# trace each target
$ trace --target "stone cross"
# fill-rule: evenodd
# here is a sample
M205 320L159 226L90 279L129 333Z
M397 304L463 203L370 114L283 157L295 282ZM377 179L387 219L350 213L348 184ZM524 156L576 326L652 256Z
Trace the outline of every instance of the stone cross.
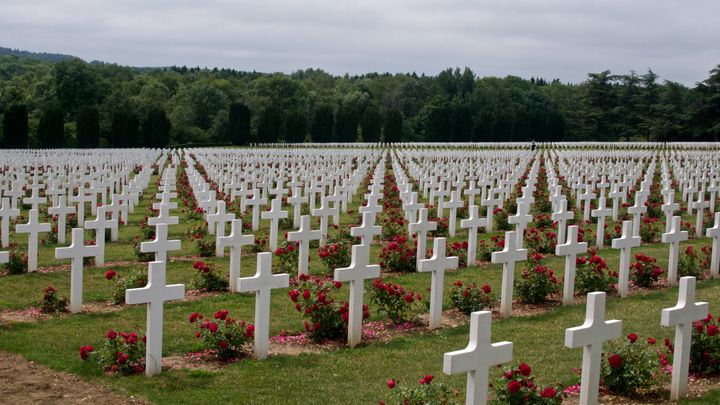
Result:
M585 185L585 191L579 195L578 203L583 204L584 201L583 210L583 220L587 222L590 218L590 209L591 201L597 196L592 191L591 185Z
M612 199L612 217L613 221L617 221L618 217L619 200L624 197L624 192L620 191L620 187L619 183L613 183L611 187L611 191L607 196Z
M82 311L83 295L83 261L85 257L97 257L100 249L99 245L84 245L84 228L73 228L72 233L72 241L69 247L55 248L55 259L71 259L71 282L70 311L73 313L78 313Z
M418 222L408 224L410 232L416 234L416 239L417 243L416 250L416 269L420 267L420 261L425 259L425 250L427 235L429 231L433 231L437 229L437 222L432 222L428 220L428 208L420 208Z
M111 213L111 217L113 220L117 220L120 225L121 222L127 224L128 220L128 205L121 202L121 196L119 195L113 194L111 198L111 204L107 205L107 210ZM111 241L118 241L118 229L111 229Z
M150 242L141 242L140 249L142 253L155 253L155 261L167 262L167 252L181 249L181 240L168 240L168 224L159 224L156 226L155 239Z
M361 237L361 244L370 246L373 242L373 236L382 234L382 226L375 225L371 222L374 218L373 214L369 212L364 212L362 215L362 225L357 227L353 227L349 230L352 237Z
M166 285L166 263L162 261L149 262L148 283L145 287L126 290L125 299L127 305L147 303L146 350L146 376L152 376L159 374L162 369L163 312L164 301L183 299L185 294L185 286L182 284Z
M271 209L268 211L264 211L261 215L262 219L270 219L269 241L271 250L274 251L277 249L278 239L278 232L279 220L282 219L288 218L288 212L282 210L281 204L282 202L280 198L274 198L271 203Z
M592 292L587 295L586 317L583 325L566 329L565 338L565 346L569 348L583 347L583 356L581 380L580 404L597 404L599 387L602 349L603 342L621 337L621 320L605 321L605 304L606 296L605 292Z
M639 193L635 193L635 202L633 206L628 207L627 212L633 215L632 226L633 224L633 236L640 236L640 224L641 215L647 212L647 207L644 203L642 199L642 195Z
M50 223L39 223L39 213L37 209L31 209L29 212L29 218L27 223L16 225L16 233L28 233L28 271L33 272L37 270L37 264L38 234L48 232L52 229Z
M159 224L175 225L179 224L179 218L176 216L171 216L169 211L171 206L166 203L161 202L153 204L153 208L158 210L158 216L154 217L148 218L147 224L151 226L155 226Z
M662 210L665 216L666 220L665 228L665 232L670 232L671 222L672 222L673 214L675 211L679 210L680 206L678 203L674 203L674 191L672 194L668 194L666 202L661 206L661 210Z
M273 289L289 287L289 275L285 273L283 274L272 274L272 253L267 252L257 253L256 274L251 277L237 278L237 292L255 292L255 322L254 343L255 355L257 359L263 359L267 357L269 346L269 322L271 291Z
M587 252L588 246L587 242L579 242L578 238L579 232L579 228L576 224L568 228L568 235L565 243L556 245L555 255L560 256L565 256L563 300L563 305L567 305L572 303L574 299L574 291L576 268L576 263L577 255L583 253Z
M529 212L530 208L530 203L517 202L517 211L515 215L508 217L508 223L516 225L517 243L518 247L522 247L524 242L524 234L526 226L532 221L533 217Z
M48 208L48 213L51 215L57 215L57 238L59 244L64 244L66 237L66 219L67 215L76 212L76 208L72 205L68 206L66 203L66 195L59 195L58 200L58 205L53 207Z
M348 333L348 346L354 347L361 342L361 333L363 310L364 280L378 278L380 275L380 265L369 265L369 260L370 250L368 245L353 245L352 250L351 263L349 267L343 268L338 268L334 270L334 280L341 282L350 282L349 310Z
M2 248L7 248L9 245L9 227L10 219L16 217L20 215L20 210L11 206L10 201L8 197L2 197L1 201L0 210L0 216L1 220L0 225L1 240Z
M320 208L313 208L311 211L312 216L320 216L320 228L321 236L320 243L322 246L326 242L328 234L328 220L329 216L333 215L334 209L330 207L327 197L321 197L321 204ZM336 210L339 207L335 207Z
M308 203L308 196L302 196L302 193L299 187L293 187L293 194L288 198L287 202L293 206L293 227L297 229L300 225L301 208L303 203Z
M597 218L596 239L596 247L602 248L604 244L605 226L605 218L612 213L612 210L606 207L606 197L600 197L598 201L598 208L591 211L591 215Z
M527 259L527 249L520 249L517 245L517 237L515 231L507 231L505 234L504 247L502 251L492 253L491 258L492 263L503 263L503 271L501 297L501 305L500 312L501 316L506 317L510 316L512 312L512 304L514 277L515 263Z
M216 257L223 257L223 253L224 249L217 243L218 239L225 236L225 231L226 223L235 220L235 213L226 213L226 204L224 200L218 201L216 212L213 214L207 215L207 220L210 229L214 229L214 233L216 236Z
M696 210L696 237L702 237L702 231L704 216L704 209L710 206L709 202L704 200L704 192L698 192L698 199L692 203L692 208Z
M460 223L461 228L468 229L468 240L467 263L468 266L476 265L477 259L477 238L478 228L486 226L486 218L480 217L479 214L479 207L476 205L470 205L469 212L469 218L461 220Z
M710 273L712 278L717 278L720 271L720 212L716 212L714 219L714 227L706 229L706 236L712 238L712 250L710 266Z
M299 242L298 263L298 275L308 274L308 263L310 244L311 240L318 240L321 238L321 234L320 230L311 230L311 215L304 215L300 218L301 222L300 227L298 231L288 232L287 240L293 242Z
M686 396L687 391L688 373L692 335L692 325L694 321L705 318L708 313L708 302L695 302L695 291L696 281L695 277L681 277L680 282L678 301L676 306L662 310L661 317L661 325L667 327L675 326L675 334L671 383L671 401L677 401Z
M449 236L454 237L456 231L457 213L457 209L464 207L464 202L460 195L460 190L458 189L451 192L451 199L443 204L444 208L448 208L450 213L449 218L449 225L448 229L449 233Z
M567 206L567 201L564 197L560 202L560 206L559 210L551 215L551 219L556 222L557 222L558 226L557 240L561 241L565 240L566 231L567 227L567 221L574 219L574 214L572 211L568 211Z
M233 219L231 225L231 232L229 236L217 237L216 244L222 249L229 247L230 249L229 276L229 288L231 292L236 292L236 280L240 277L242 246L245 245L250 245L254 243L255 239L254 235L242 235L242 219Z
M430 306L429 319L429 328L434 329L440 327L442 322L442 306L444 294L444 276L446 270L456 269L459 264L459 258L455 256L453 257L446 257L446 238L434 238L433 256L429 259L420 260L420 265L417 270L419 272L431 272Z
M417 213L424 205L418 201L418 196L417 192L412 192L410 195L410 201L402 205L406 215L406 220L410 223L416 222Z
M44 204L48 201L46 197L40 197L39 194L39 189L37 188L32 188L31 197L29 197L23 198L23 204L27 204L31 205L31 209L38 209L40 204Z
M493 222L494 208L501 203L502 203L502 199L498 198L494 196L495 192L495 189L490 189L487 198L481 201L481 205L485 206L487 207L486 214L487 225L486 229L487 233L492 232Z
M640 246L641 242L641 237L633 235L633 221L623 221L623 225L621 237L612 240L612 249L620 249L620 257L618 283L618 289L621 296L626 298L628 291L629 268L632 248Z
M99 248L95 260L98 267L104 265L105 251L105 230L110 229L117 228L118 226L117 220L107 220L106 206L101 206L97 208L97 215L95 220L86 220L83 226L87 229L95 229L95 236L96 244Z
M246 200L246 205L252 205L252 230L257 231L259 227L259 206L267 204L267 199L263 197L260 197L260 191L255 187L252 192L253 197Z
M77 202L77 223L79 224L84 223L85 207L85 203L92 201L92 196L85 193L84 183L81 183L78 189L78 194L74 196L71 195L70 200L72 202Z
M512 358L513 343L505 341L491 344L491 333L492 311L479 311L471 313L470 322L469 342L467 347L461 350L445 353L444 357L443 372L449 375L467 372L466 404L486 404L488 393L488 380L490 367L510 362Z
M689 234L687 231L682 231L681 226L681 216L674 216L672 220L671 231L662 234L662 243L669 243L668 276L668 284L672 286L677 285L677 275L679 252L679 245L681 241L688 240Z

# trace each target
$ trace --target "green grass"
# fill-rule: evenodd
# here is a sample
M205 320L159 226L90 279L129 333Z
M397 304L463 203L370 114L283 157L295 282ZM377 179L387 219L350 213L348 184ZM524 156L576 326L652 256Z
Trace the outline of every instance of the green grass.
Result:
M414 385L424 373L435 374L436 380L464 390L465 376L445 376L442 372L442 353L466 347L468 326L401 337L385 343L375 343L362 347L318 354L304 354L296 356L273 356L263 361L245 360L227 366L221 371L182 370L165 372L154 378L105 376L94 365L81 362L77 351L81 345L101 343L107 330L143 330L145 326L145 306L129 306L112 313L88 313L58 317L35 323L18 323L0 327L0 349L20 353L27 359L108 384L120 391L159 403L229 402L238 403L341 403L376 402L386 393L385 382L390 377L398 378L402 384ZM585 311L583 304L554 308L543 315L498 320L493 323L492 339L513 341L515 363L526 362L532 366L540 383L548 384L573 379L572 369L581 365L582 350L563 348L564 329L582 324ZM193 326L186 320L189 314L196 311L209 315L225 307L234 318L252 320L254 313L254 299L252 295L223 293L200 300L166 303L164 352L166 356L183 354L196 349ZM612 295L608 301L607 318L622 319L624 333L635 332L643 337L652 336L659 338L673 335L672 330L660 327L660 310L676 303L678 291L674 288L621 299ZM43 288L48 284L56 285L62 295L69 292L69 271L0 277L0 309L24 309L39 300ZM134 260L133 239L155 188L151 186L127 226L121 228L120 242L106 244L106 262ZM287 295L287 288L273 291L271 306L271 335L283 330L298 331L302 328L302 320ZM449 272L445 280L446 293L455 280L489 284L499 292L502 274L500 265L486 264ZM104 279L105 269L90 268L85 270L84 286L86 302L108 301L114 284ZM168 283L191 283L196 274L189 261L170 261L167 273ZM719 310L720 281L706 280L698 284L697 299L708 301L713 314ZM425 295L430 285L430 275L414 273L387 277ZM202 222L186 223L181 212L175 210L174 215L181 215L181 225L171 227L171 237L183 239L183 249L173 256L193 255L193 245L183 238L186 228ZM659 265L665 268L668 254L667 244L644 245L634 250L657 258ZM40 248L40 266L64 264L68 261L54 259L54 245ZM245 276L254 274L255 256L248 252L243 258L241 274ZM606 259L611 270L618 267L618 251L603 248L599 254ZM227 276L228 258L206 259L216 265L223 277ZM563 258L550 257L546 261L562 278ZM313 252L310 264L312 273L319 274L326 270ZM693 403L718 403L720 391L716 391ZM467 235L459 228L458 235L448 241L464 240ZM349 224L356 215L342 215L342 224ZM685 245L707 244L708 240L689 240ZM374 245L371 254L376 263L380 248ZM347 298L347 290L345 286L337 296L342 300ZM128 270L128 266L114 266L120 275ZM372 319L384 318L371 307ZM361 197L359 192L352 207L356 207ZM523 269L518 265L516 279Z

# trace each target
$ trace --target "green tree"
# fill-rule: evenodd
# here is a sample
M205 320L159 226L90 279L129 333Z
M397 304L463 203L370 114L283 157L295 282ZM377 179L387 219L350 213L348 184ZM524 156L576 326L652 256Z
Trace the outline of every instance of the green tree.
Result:
M37 129L37 137L42 148L59 148L64 145L65 119L63 111L56 106L50 106L43 111L40 118Z
M94 104L102 100L102 90L97 76L91 67L79 58L72 58L56 63L53 68L53 75L56 94L62 110L74 116L81 106Z
M302 110L296 109L286 114L282 131L282 136L285 141L291 143L301 143L305 140L307 132L307 119L305 114Z
M168 146L169 142L171 127L171 123L166 114L165 111L159 108L155 108L148 111L142 123L142 133L145 147L162 148Z
M381 111L374 103L370 103L362 115L360 122L360 125L364 142L379 142L380 140L382 130L383 118Z
M321 104L315 108L311 125L310 133L313 141L323 143L336 141L333 135L334 121L334 114L332 106L328 104Z
M79 148L98 148L100 133L99 112L96 106L84 106L79 109L77 116L77 144Z
M384 127L384 142L398 142L402 140L403 134L403 119L402 114L397 108L392 108L387 112Z
M251 111L248 106L241 102L237 102L230 105L228 121L228 131L233 145L246 145L251 142L255 142L251 138L251 120L252 118Z
M28 115L26 106L17 104L9 107L4 113L3 124L4 146L7 148L26 148L28 141Z
M223 92L208 84L199 82L192 85L187 92L187 101L193 113L193 121L194 125L204 130L210 129L215 116L220 110L227 108L227 98Z
M139 137L139 121L136 115L131 111L123 109L113 112L111 127L109 135L109 144L114 147L124 148L140 146Z
M283 114L281 110L272 106L265 109L260 115L257 127L259 141L263 143L272 143L279 142L282 129L283 121Z

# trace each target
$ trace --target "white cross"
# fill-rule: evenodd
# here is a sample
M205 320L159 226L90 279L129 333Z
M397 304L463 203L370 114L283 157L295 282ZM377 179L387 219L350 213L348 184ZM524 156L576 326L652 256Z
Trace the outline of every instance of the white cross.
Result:
M437 229L437 222L432 222L428 220L428 208L420 208L418 222L412 223L409 224L409 229L411 233L415 233L417 242L416 253L416 268L420 268L420 261L425 259L425 251L427 235L429 231L433 231Z
M51 215L57 215L57 236L59 244L65 244L66 228L66 220L67 214L76 213L76 209L73 205L68 206L66 203L66 195L59 195L58 200L58 205L53 207L48 208L48 213Z
M118 224L116 220L108 220L106 216L106 206L97 207L97 216L95 220L89 221L85 221L84 226L87 229L95 229L95 236L96 244L99 248L96 258L96 266L104 266L105 240L105 230L109 228L117 228Z
M692 203L692 208L697 210L696 213L696 237L702 237L702 229L704 217L704 209L710 206L709 202L704 200L704 192L698 192L698 199Z
M666 202L661 206L661 210L662 210L665 216L666 222L665 228L665 232L669 232L670 230L673 214L675 211L679 210L680 206L678 203L674 203L674 190L672 194L668 194Z
M338 268L334 270L334 280L341 282L350 281L349 311L348 334L348 346L355 347L361 340L362 312L364 288L364 280L380 277L380 265L369 265L369 257L370 251L368 245L353 245L352 250L351 263L349 267L343 268Z
M39 194L39 189L34 187L33 186L31 194L31 197L23 198L23 203L26 204L30 204L32 209L37 209L39 208L39 204L44 204L48 201L46 197L40 197Z
M220 238L225 236L225 231L226 223L235 220L235 213L226 213L226 204L224 200L219 200L217 206L217 211L213 214L207 215L207 221L210 228L215 230L216 240L216 257L223 257L223 253L224 249L217 242Z
M357 227L351 227L350 232L351 236L361 238L361 244L370 246L373 242L373 236L382 234L382 226L375 225L371 222L373 218L373 214L369 212L362 213L362 225Z
M113 194L111 198L111 204L107 206L107 211L111 214L111 218L118 221L118 223L122 222L127 224L128 220L128 205L122 203L120 195ZM118 233L116 228L111 231L111 241L118 241Z
M668 284L672 286L677 285L677 274L679 251L679 245L681 241L688 240L689 235L687 231L682 231L681 226L681 216L673 216L672 223L670 231L662 234L662 243L669 243L668 276Z
M150 242L141 242L140 249L142 253L155 253L155 261L167 262L167 252L181 249L181 240L168 240L168 224L158 224L155 229L156 229L155 239Z
M20 210L16 208L12 208L8 197L2 197L1 201L0 210L0 216L1 220L0 225L1 241L3 249L9 247L9 225L10 219L16 217L20 215Z
M576 259L578 254L587 252L588 246L587 242L578 242L579 227L576 224L568 228L569 232L565 243L556 245L555 254L559 256L565 256L564 284L563 295L563 304L567 305L572 303L574 298L574 290L576 267Z
M640 236L640 223L641 215L647 212L647 206L644 205L644 202L640 193L635 193L635 201L634 205L628 208L627 211L628 213L633 215L633 222L632 220L633 228L633 236Z
M263 359L267 357L269 346L269 322L271 291L273 289L289 287L289 275L285 273L281 274L272 274L272 253L267 252L257 253L257 259L256 272L254 276L241 278L237 279L237 292L255 292L255 324L254 341L255 355L257 359Z
M313 208L311 211L312 216L320 216L320 230L321 234L320 245L325 244L328 234L328 220L329 216L333 215L335 211L339 207L331 208L327 197L321 197L321 208Z
M287 240L293 242L299 242L298 263L298 275L308 274L308 261L310 245L310 241L314 240L318 240L321 238L321 234L320 230L311 230L311 215L303 215L301 218L301 223L298 231L288 232Z
M148 283L145 287L126 290L126 305L147 303L146 352L146 375L151 376L161 373L162 368L163 311L164 301L183 299L185 294L185 286L182 284L166 285L166 263L156 261L149 263L148 278Z
M405 216L408 223L416 222L417 214L418 210L424 207L424 204L418 202L418 196L417 192L412 192L410 195L410 201L402 205L405 212Z
M590 207L591 201L597 196L592 191L591 185L585 185L584 189L585 191L579 195L579 201L581 205L584 201L583 210L583 220L587 222L590 218Z
M382 212L382 206L378 202L381 197L382 197L382 193L378 194L372 194L366 195L367 199L366 205L360 207L359 210L360 213L364 213L367 212L372 214L372 222L375 223L375 218L378 213Z
M706 236L712 238L712 249L710 269L710 273L712 278L717 278L720 271L720 212L715 213L714 226L706 229Z
M470 205L469 212L469 218L461 220L460 223L461 228L468 229L468 240L467 263L468 266L476 265L477 253L476 255L477 247L477 236L478 228L482 227L486 227L486 219L479 216L479 207L476 205Z
M519 249L517 245L517 237L515 231L509 231L505 233L504 247L502 251L492 253L491 258L492 263L503 263L503 271L501 297L501 305L500 312L501 316L506 317L510 316L512 312L512 303L514 276L515 262L527 260L527 249Z
M294 228L298 228L300 224L301 208L303 203L308 203L308 196L303 196L299 187L293 187L293 193L288 199L288 203L293 206L293 224Z
M50 232L52 226L48 223L39 223L39 214L37 209L31 209L29 212L29 218L27 223L16 225L16 233L28 233L28 271L33 272L37 270L38 233Z
M257 231L259 227L259 206L267 204L267 199L263 197L260 197L260 192L258 189L254 188L252 192L253 197L246 200L246 205L251 205L253 209L252 212L252 230Z
M236 281L240 275L242 248L243 245L250 245L254 243L255 239L254 235L242 235L242 219L233 219L231 225L231 232L229 236L218 237L216 240L216 244L222 249L229 247L230 249L229 276L229 287L231 292L236 292Z
M603 342L621 337L621 320L605 321L605 306L606 294L602 292L592 292L587 295L586 317L583 325L566 329L565 338L565 346L569 348L583 347L583 358L581 380L580 404L597 404L600 375L602 348Z
M516 214L509 217L507 223L516 225L517 243L518 247L522 247L524 240L524 232L527 225L532 221L533 217L530 213L529 215L530 204L528 203L519 202L517 205L517 210Z
M487 404L489 368L498 365L510 362L512 358L513 343L505 341L491 344L492 311L479 311L471 313L470 320L469 342L467 347L461 350L445 353L444 357L443 372L449 375L467 372L466 404Z
M78 195L71 195L70 200L72 202L77 202L77 223L79 224L84 223L85 209L85 203L92 201L92 196L85 193L84 183L81 183L78 187Z
M697 320L705 318L708 312L708 302L695 302L695 291L696 281L695 277L681 277L680 282L678 301L676 306L662 310L661 317L661 325L666 327L675 326L675 333L671 387L671 400L677 401L685 396L687 391L688 373L692 335L692 323Z
M626 297L628 292L629 266L632 248L640 246L641 242L641 237L633 235L633 221L623 221L622 234L620 238L612 239L612 249L620 249L620 255L618 289L621 297Z
M486 224L487 222L486 232L492 232L493 224L493 220L494 210L495 206L496 206L502 202L502 199L494 197L495 193L495 190L491 188L488 195L486 199L481 200L481 205L486 206Z
M606 197L599 197L598 204L598 208L591 211L591 216L597 218L596 239L596 247L602 248L604 244L605 224L605 218L612 213L612 210L606 207Z
M565 240L566 231L567 227L567 221L574 219L574 213L567 210L567 200L564 198L560 200L560 206L559 210L551 215L551 219L558 223L558 235L557 240L560 241Z
M78 313L82 311L83 295L83 261L85 257L97 256L101 247L97 245L84 245L84 228L73 228L72 233L72 241L69 247L55 248L55 259L71 259L71 282L70 311L73 313Z
M179 224L179 218L176 216L170 216L169 209L170 211L170 205L162 202L153 204L153 208L158 210L158 216L154 217L148 218L147 224L151 226L155 226L159 224L175 225Z
M451 199L443 204L443 208L448 208L450 213L449 220L449 236L454 237L456 232L457 213L457 209L464 207L464 202L460 195L460 191L461 190L457 189L451 192Z
M288 212L282 210L281 205L281 198L274 198L271 203L271 211L266 211L261 214L262 219L270 219L270 227L269 236L270 248L273 252L277 248L278 230L279 220L282 219L288 218Z
M613 200L612 205L612 217L613 221L617 221L618 217L618 208L620 199L624 198L624 192L620 191L620 187L619 183L613 183L611 187L611 191L607 196Z
M417 270L419 272L431 272L430 308L429 317L429 328L434 329L440 327L442 322L442 306L444 294L444 276L446 270L456 269L459 264L459 258L456 256L450 257L446 257L446 238L434 238L433 256L429 259L420 260L420 265Z

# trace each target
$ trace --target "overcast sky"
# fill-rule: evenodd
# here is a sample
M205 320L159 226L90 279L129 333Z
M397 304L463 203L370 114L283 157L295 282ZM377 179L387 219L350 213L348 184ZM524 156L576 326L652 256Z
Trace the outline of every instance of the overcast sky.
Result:
M691 85L708 77L708 71L720 64L720 0L610 0L594 1L572 0L365 0L361 1L325 0L0 0L0 46L29 50L72 54L87 60L97 60L135 66L201 66L288 73L310 67L321 68L333 74L379 72L422 72L433 75L450 66L469 67L480 75L558 78L565 82L582 82L588 73L609 69L616 73L652 69L663 78Z

